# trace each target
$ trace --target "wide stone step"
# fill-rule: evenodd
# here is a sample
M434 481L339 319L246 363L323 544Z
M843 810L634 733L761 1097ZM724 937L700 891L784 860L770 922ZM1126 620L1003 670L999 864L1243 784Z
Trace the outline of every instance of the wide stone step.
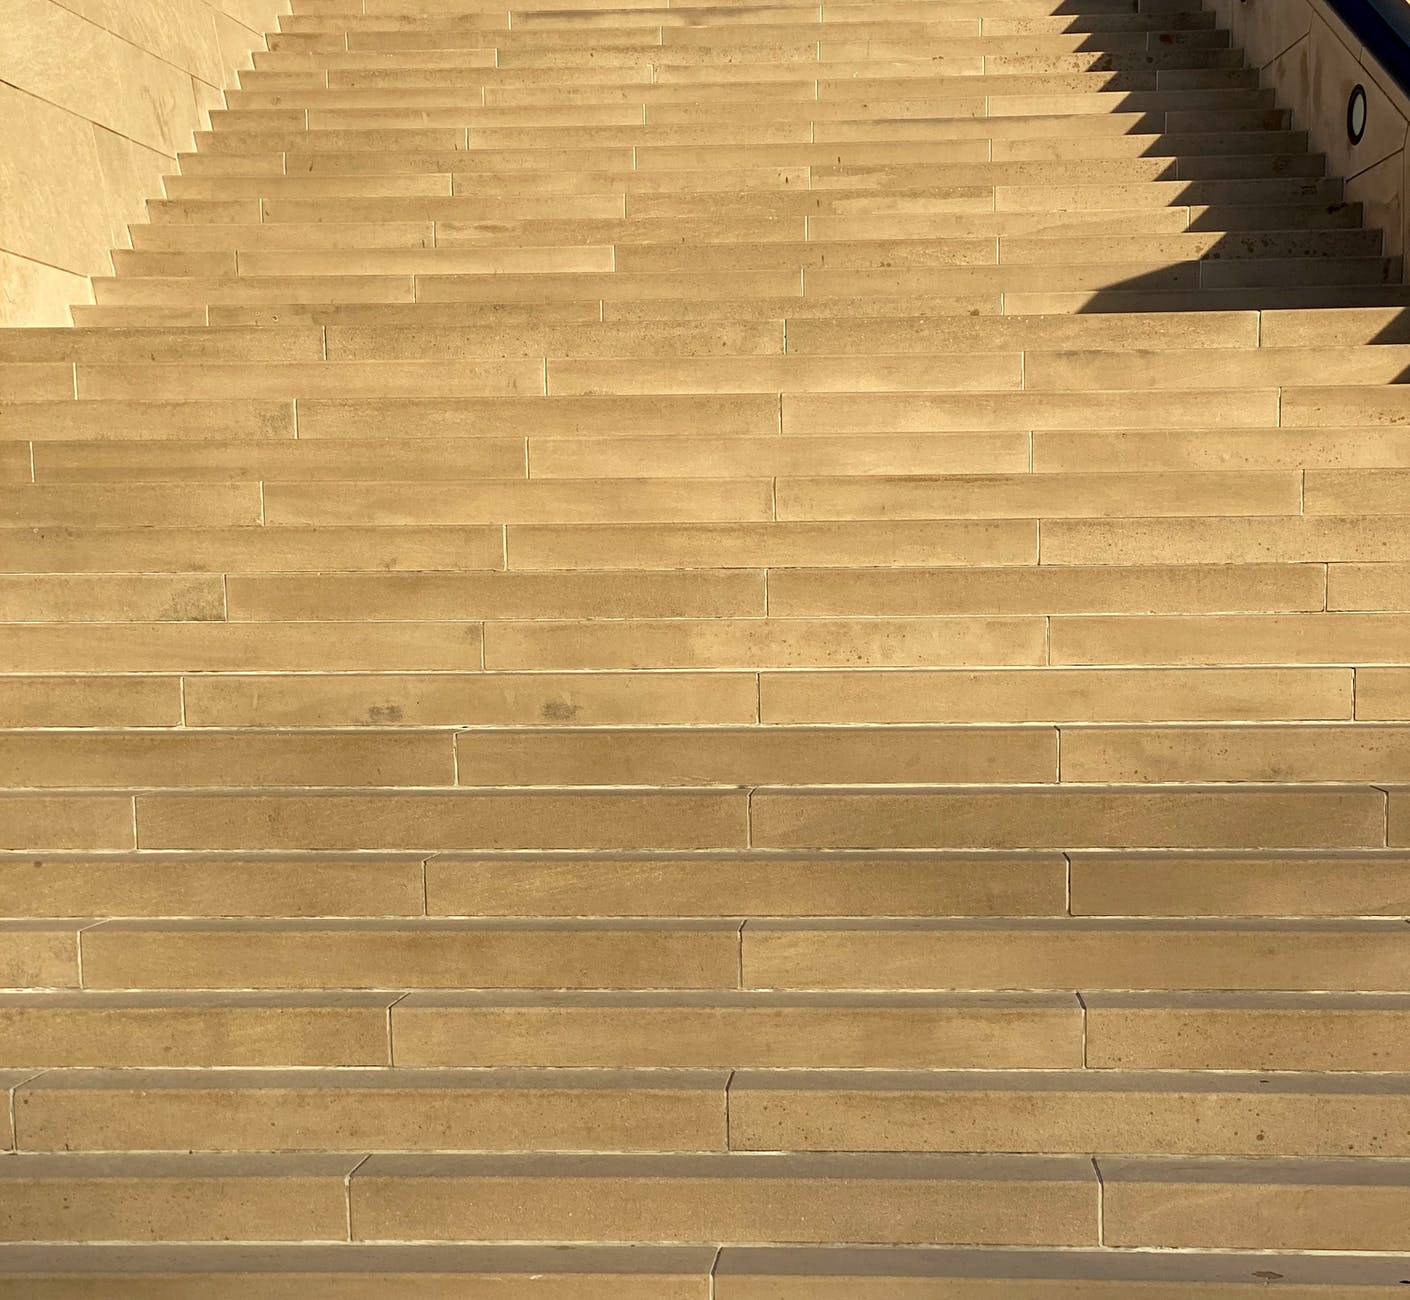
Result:
M359 49L327 52L253 51L256 74L328 76L328 84L354 84L372 76L387 83L416 82L407 74L420 71L492 81L530 80L542 84L574 84L573 70L588 69L608 83L721 81L782 82L811 79L810 73L822 68L835 77L857 72L903 77L913 76L1088 72L1242 68L1242 52L1227 48L1227 36L1180 32L1174 41L1151 44L1151 33L1113 34L1096 48L1073 50L1072 46L1092 43L1084 38L1044 37L905 40L852 40L841 30L827 40L795 39L719 47L676 43L575 49L491 48Z
M836 301L876 295L893 298L909 293L957 294L968 301L950 302L951 311L997 314L1005 303L1016 314L1047 314L1089 307L1105 311L1248 309L1264 304L1282 307L1316 307L1346 293L1365 305L1404 303L1408 290L1397 282L1399 258L1345 257L1208 260L1174 263L1156 260L1104 268L1098 263L887 268L882 266L680 271L520 273L416 272L358 275L347 271L341 258L320 272L301 275L130 278L94 281L100 305L146 308L210 305L216 323L241 323L246 313L221 314L216 308L267 306L278 316L287 304L444 302L522 304L604 302L604 315L621 320L616 304L649 303L649 308L627 311L648 318L703 315L698 302L714 299L719 316L740 319L739 300L772 299L752 314L770 319L780 314L778 300L791 295L803 312L804 295L830 314ZM63 396L62 374L35 376L29 396ZM478 391L507 392L516 376L481 373Z
M1307 150L1306 132L1267 128L1239 131L1132 133L1127 123L1102 116L1093 120L1107 130L1078 132L1057 129L1067 119L967 118L933 124L930 119L896 123L883 118L824 123L637 123L626 125L554 125L555 148L640 147L639 163L647 163L656 155L648 151L662 146L711 150L748 147L770 147L763 156L784 155L786 145L871 143L878 161L911 143L919 156L945 159L946 150L959 162L988 157L994 161L1291 154ZM543 124L497 126L472 124L465 128L312 128L289 130L230 129L197 134L198 153L183 155L183 170L197 171L199 159L287 153L301 157L332 157L359 152L409 154L468 150L470 165L481 150L540 150L544 144ZM818 151L788 149L787 153L811 157Z
M895 7L869 6L870 18L861 17L862 6L843 6L820 15L815 7L783 4L753 8L709 8L709 25L688 24L677 10L661 7L630 9L607 6L574 14L549 11L517 11L512 27L508 15L480 14L420 13L411 8L402 13L282 14L273 39L335 35L430 37L436 45L470 33L507 41L532 40L545 37L585 41L599 33L606 41L634 34L678 42L707 40L716 33L735 38L771 39L784 32L829 33L838 37L897 33L953 38L1032 36L1044 39L1083 34L1205 32L1215 30L1215 16L1206 12L1139 13L1091 12L1079 15L1041 14L1023 17L1015 10L1000 10L1000 16L984 18L980 10L958 11L934 4L932 16Z
M254 1288L272 1300L373 1300L393 1289L491 1285L508 1300L551 1295L557 1286L577 1300L704 1300L711 1288L719 1300L814 1300L846 1295L865 1300L938 1296L957 1286L1000 1287L1016 1300L1064 1300L1097 1282L1118 1286L1136 1300L1157 1300L1175 1288L1215 1287L1228 1296L1311 1287L1332 1300L1367 1300L1392 1295L1405 1269L1394 1255L1282 1255L1094 1249L739 1247L367 1245L246 1247L225 1245L53 1246L0 1246L0 1296L68 1300L100 1291L115 1300L176 1294L196 1280L214 1300L245 1296Z
M329 853L167 852L102 856L71 852L0 855L3 908L11 916L30 909L53 916L447 916L451 917L696 916L969 916L1208 917L1393 917L1404 913L1404 850L1059 852L1037 851L866 852L544 853L380 853L354 857Z
M77 988L80 945L84 987L96 989L411 989L508 988L867 990L1246 990L1405 992L1410 985L1410 928L1395 919L1338 920L928 919L601 920L503 919L484 921L412 918L397 920L144 920L4 922L11 987Z
M810 670L641 673L622 672L248 673L55 676L10 676L0 683L0 720L6 728L116 727L204 727L569 726L585 727L749 724L1005 723L1308 722L1340 720L1403 721L1405 671L1361 668L1354 707L1352 668L1191 668L1178 669Z
M21 849L126 849L385 851L552 849L737 850L748 846L778 849L869 849L1190 848L1362 849L1405 845L1405 793L1371 786L1223 785L1219 786L1080 787L1076 786L849 788L826 787L678 788L668 792L577 787L570 789L289 792L14 794L6 798L5 847Z
M1187 181L1209 182L1323 177L1325 159L1300 151L1301 139L1255 152L1226 150L1209 154L1106 156L1093 142L1077 141L1073 146L1099 155L1065 160L1041 156L1053 142L1035 142L1036 157L1023 157L1018 142L980 140L857 142L738 145L632 145L568 147L454 147L418 151L288 152L275 148L256 154L215 155L164 181L168 198L290 197L290 182L413 179L444 184L453 177L462 189L474 193L482 179L506 190L548 187L554 190L679 189L696 175L716 178L690 187L724 189L729 171L810 170L831 189L850 188L848 180L873 188L882 175L902 189L921 185L982 186L1085 185ZM1245 135L1235 141L1261 143L1260 135Z
M16 1068L132 1067L496 1067L840 1070L1074 1070L1085 1063L1099 1084L1110 1070L1272 1070L1403 1071L1410 1056L1402 1047L1410 999L1396 994L1093 992L1073 993L557 992L456 990L444 992L19 992L0 995L0 1051ZM1324 1075L1288 1076L1282 1082L1316 1084ZM1230 1077L1232 1091L1249 1090L1250 1076ZM1190 1085L1215 1076L1183 1075ZM1121 1088L1131 1076L1111 1076Z
M1262 204L1297 210L1341 203L1343 182L1323 178L1175 181L1050 186L1002 183L996 190L991 176L979 184L951 183L925 175L899 178L894 186L867 185L865 177L819 189L796 188L806 178L802 169L755 167L724 171L664 170L653 173L611 173L482 175L454 196L447 175L359 176L269 176L259 180L169 177L170 198L150 201L155 220L167 221L198 216L232 220L278 222L303 220L348 221L504 220L508 219L652 217L711 219L821 215L961 214L986 218L998 213L1027 213L1043 221L1096 210L1128 209L1164 211L1173 206Z
M355 87L308 84L227 90L227 112L243 115L234 121L290 129L376 126L399 128L481 125L633 125L639 123L849 121L883 114L891 121L922 117L952 122L967 118L985 118L1003 131L1002 118L1015 117L1075 136L1144 126L1148 130L1286 128L1290 120L1276 107L1274 96L1245 71L1072 74L1063 76L938 77L917 86L912 79L874 84L868 95L849 94L846 86L827 78L828 95L815 97L804 82L789 87L771 82L750 88L747 107L724 93L723 86L641 84L549 88L485 86L479 96L472 87L365 86Z
M982 32L976 20L820 22L814 10L813 20L767 21L699 27L599 25L587 30L417 24L397 27L356 25L333 31L282 30L267 37L270 51L320 55L319 63L349 52L423 52L436 55L489 48L504 54L528 51L569 50L675 52L679 49L738 50L753 58L814 40L827 52L859 46L889 58L897 45L915 44L943 56L965 55L980 50L987 54L1039 54L1070 53L1091 49L1128 52L1176 46L1186 49L1226 49L1230 36L1207 22L1202 28L1147 19L1145 27L1115 26L1097 32L1067 31L1057 21L1045 28L1027 24L1020 34L993 26Z
M397 671L401 672L719 670L749 671L850 669L868 661L887 669L1086 667L1130 668L1403 666L1401 649L1410 622L1403 612L1171 614L948 615L939 617L711 618L619 619L379 621L248 623L57 622L9 625L0 630L0 664L6 674L76 673ZM76 539L80 548L111 542L114 533L95 529ZM1395 678L1388 675L1377 681L1384 711L1394 699ZM1371 711L1365 719L1394 720L1399 714ZM356 544L358 533L334 530L347 545ZM105 566L84 559L83 569L100 573ZM179 545L180 534L165 534L164 545ZM659 541L673 543L672 531L663 529ZM558 542L572 542L571 532L558 534ZM634 535L653 540L650 529Z
M1071 1070L1085 1062L1094 1077L1060 1076L1101 1089L1110 1070L1404 1070L1403 1030L1410 1003L1404 995L1257 993L783 993L761 992L658 993L469 991L442 992L20 993L0 994L0 1050L16 1067L280 1067L308 1066L686 1068ZM1223 1077L1234 1092L1250 1090L1250 1077L1147 1075L1151 1085L1182 1076L1192 1086ZM1286 1076L1282 1081L1314 1087L1328 1075ZM1113 1087L1135 1086L1128 1075L1113 1076ZM205 1073L187 1078L192 1087L212 1079Z
M1410 1080L1401 1075L1250 1074L1065 1070L982 1071L674 1070L455 1069L145 1070L45 1070L10 1087L15 1147L22 1152L339 1150L1008 1152L1329 1157L1352 1151L1383 1157L1407 1154L1402 1118Z
M916 213L808 217L803 215L705 218L673 217L490 220L377 222L340 222L331 208L294 214L313 220L251 224L223 223L168 223L133 228L134 242L144 252L177 253L415 248L444 247L515 247L704 242L726 244L799 242L810 234L829 242L1041 237L1047 239L1073 239L1104 234L1171 236L1202 229L1212 250L1227 255L1253 246L1253 235L1231 236L1231 230L1267 232L1269 239L1292 247L1291 230L1306 231L1301 243L1310 250L1320 245L1310 232L1358 233L1360 210L1353 205L1328 205L1328 210L1235 208L1219 209L1119 209L1055 215L1015 213L943 215ZM1337 247L1334 238L1320 246ZM1229 230L1212 230L1220 222Z
M1404 433L1393 427L1294 430L1249 428L1235 431L1187 430L1160 435L1119 429L1083 433L1075 430L951 432L938 439L921 431L905 434L786 434L759 432L696 438L670 436L670 429L600 435L588 420L583 428L556 430L548 436L416 437L412 429L390 429L383 437L274 437L251 440L212 435L146 439L139 428L113 438L22 437L5 440L0 480L8 484L212 482L501 482L510 480L721 479L742 475L800 479L883 477L891 479L1022 473L1031 469L1066 487L1099 454L1127 482L1141 473L1355 469L1393 471L1410 462ZM38 413L33 427L14 420L14 433L63 432ZM376 339L357 350L396 351L401 342ZM1366 487L1396 487L1388 473L1366 481ZM71 432L82 436L85 421L75 420Z
M424 97L408 91L413 101L400 105L390 102L395 92L311 91L305 96L231 92L240 106L212 111L212 139L221 138L223 126L239 132L282 131L294 133L334 131L458 129L562 129L571 131L717 127L723 133L761 125L880 132L891 127L914 134L925 125L928 139L1003 137L1107 138L1132 133L1216 133L1232 139L1236 133L1290 130L1292 123L1288 110L1264 107L1257 92L1223 92L1247 97L1210 106L1211 91L1148 91L1119 96L1103 91L1084 96L1073 113L1056 115L1010 110L1031 108L1026 96L873 99L767 99L751 103L752 117L736 104L708 99L696 104L647 101L594 104L580 102L484 105L448 94L442 103L416 102Z
M1083 790L1118 783L1410 782L1410 732L1395 723L1195 726L901 726L569 727L264 729L247 724L239 729L0 730L0 780L7 789L89 788L157 789L330 787L397 788L625 787L858 786L892 787L1061 782Z

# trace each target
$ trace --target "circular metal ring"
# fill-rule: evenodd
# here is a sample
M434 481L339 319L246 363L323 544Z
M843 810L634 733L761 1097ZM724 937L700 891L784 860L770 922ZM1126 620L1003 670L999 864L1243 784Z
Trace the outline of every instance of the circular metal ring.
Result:
M1363 85L1357 84L1350 93L1347 108L1347 134L1352 144L1359 144L1365 135L1369 113L1367 95Z

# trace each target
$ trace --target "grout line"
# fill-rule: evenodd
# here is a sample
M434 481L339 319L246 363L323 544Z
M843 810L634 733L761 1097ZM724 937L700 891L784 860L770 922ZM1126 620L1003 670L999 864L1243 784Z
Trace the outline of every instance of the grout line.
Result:
M369 1154L364 1154L348 1172L345 1177L344 1183L345 1189L345 1211L347 1239L350 1244L353 1240L351 1190L351 1184L354 1174L371 1158Z
M1087 1036L1089 1011L1081 991L1076 989L1075 996L1081 1011L1080 1023L1081 1025L1082 1069L1089 1069Z
M395 999L385 1008L386 1050L387 1068L395 1068L395 1058L393 1044L392 1015L392 1009L400 999ZM410 995L405 993L403 997Z
M1097 1246L1104 1246L1104 1217L1105 1213L1104 1198L1104 1185L1100 1168L1095 1155L1091 1160L1097 1183Z
M83 963L83 934L86 927L80 926L75 933L75 949L76 973L79 989L83 989L85 985Z

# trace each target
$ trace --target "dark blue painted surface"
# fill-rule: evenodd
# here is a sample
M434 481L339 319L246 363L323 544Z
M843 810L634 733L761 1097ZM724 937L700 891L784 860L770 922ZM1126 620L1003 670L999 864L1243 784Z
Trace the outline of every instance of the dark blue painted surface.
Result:
M1410 6L1403 0L1325 0L1329 8L1334 11L1406 94L1410 96Z

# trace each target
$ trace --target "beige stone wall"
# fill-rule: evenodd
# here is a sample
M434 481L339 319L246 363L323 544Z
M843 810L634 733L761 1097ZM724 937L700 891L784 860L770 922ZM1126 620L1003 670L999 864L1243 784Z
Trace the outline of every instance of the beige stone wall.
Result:
M1327 154L1330 174L1347 177L1347 198L1365 204L1367 224L1385 230L1387 254L1407 253L1407 190L1406 147L1410 102L1322 0L1205 0L1222 24L1232 29L1234 44L1243 48L1251 62L1262 69L1264 84L1277 90L1279 105L1292 109L1295 127L1309 131L1313 147ZM1360 144L1351 144L1345 127L1348 96L1357 83L1366 87L1369 110L1367 131Z
M0 325L67 325L69 305L92 300L86 276L111 272L109 249L127 245L126 225L141 218L145 199L160 194L160 177L173 171L176 153L190 148L191 132L206 126L206 116L283 12L289 0L0 0Z

